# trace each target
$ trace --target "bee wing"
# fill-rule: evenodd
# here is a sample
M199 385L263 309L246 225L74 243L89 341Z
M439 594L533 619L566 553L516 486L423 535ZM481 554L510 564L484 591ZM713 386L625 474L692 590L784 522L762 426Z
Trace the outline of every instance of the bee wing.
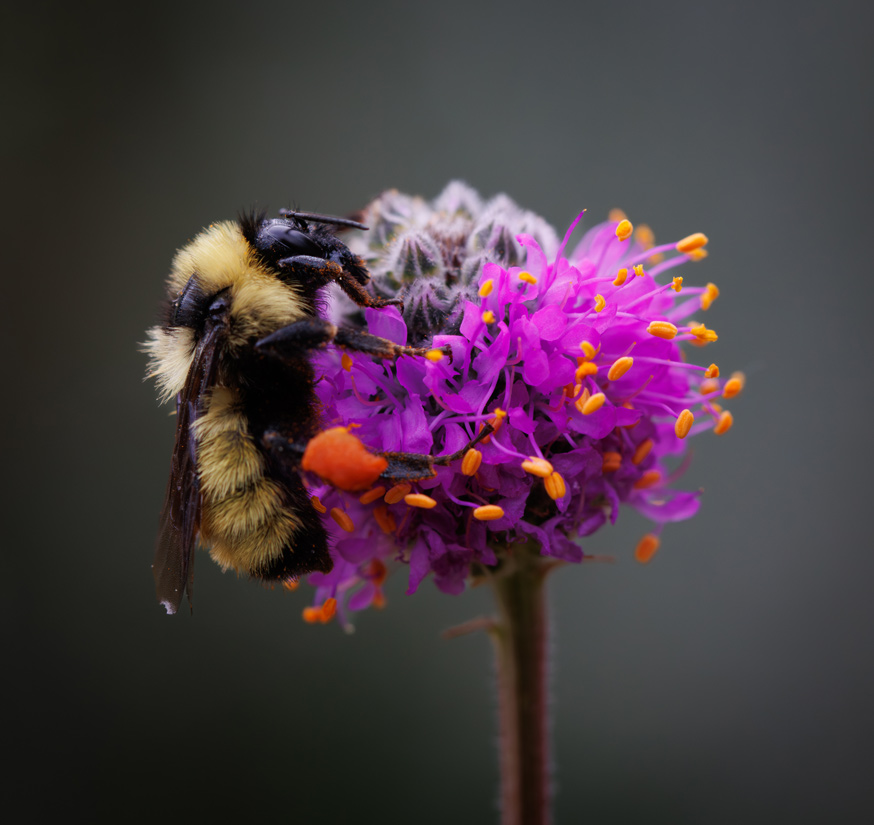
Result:
M201 519L201 498L197 465L197 445L191 427L202 411L204 397L215 382L217 367L217 349L218 329L214 328L206 333L200 341L184 387L177 397L177 423L176 438L171 460L171 471L160 521L160 527L153 566L157 597L169 615L176 613L187 589L190 605L192 600L194 550Z

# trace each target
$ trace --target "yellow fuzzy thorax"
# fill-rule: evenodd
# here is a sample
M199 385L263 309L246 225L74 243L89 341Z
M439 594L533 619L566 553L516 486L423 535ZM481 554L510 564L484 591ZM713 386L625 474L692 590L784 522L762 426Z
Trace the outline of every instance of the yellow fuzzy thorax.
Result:
M173 261L167 285L170 299L175 299L195 274L207 295L214 295L226 289L230 291L231 306L227 333L223 342L224 351L230 352L248 345L252 341L304 317L306 313L296 287L281 280L260 261L236 222L226 221L211 225L178 251ZM156 327L149 330L145 350L150 356L149 375L156 378L161 402L167 401L182 389L194 358L196 346L195 331L186 327Z

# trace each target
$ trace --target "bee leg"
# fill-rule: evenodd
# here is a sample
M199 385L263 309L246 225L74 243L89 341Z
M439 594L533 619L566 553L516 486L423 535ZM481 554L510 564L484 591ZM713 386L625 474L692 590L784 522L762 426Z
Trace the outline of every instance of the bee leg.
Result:
M434 468L438 466L446 466L463 457L466 452L492 433L494 429L490 423L486 422L478 434L468 442L466 446L452 454L439 457L425 454L419 454L395 452L388 452L380 453L388 462L388 467L379 477L384 480L399 482L404 481L418 481L434 477L436 473Z
M277 357L284 360L292 360L313 349L322 348L332 341L338 346L372 355L379 358L394 359L401 355L423 356L430 351L428 348L403 346L362 331L339 327L321 318L307 318L284 327L257 342L255 347L259 352ZM440 351L452 355L448 348L442 348Z
M347 269L338 262L311 256L300 255L278 260L278 267L289 270L302 280L323 285L330 281L337 283L340 287L357 305L366 307L403 306L402 301L398 299L384 299L372 296L365 290L363 285L369 278L364 267L356 264L354 272Z

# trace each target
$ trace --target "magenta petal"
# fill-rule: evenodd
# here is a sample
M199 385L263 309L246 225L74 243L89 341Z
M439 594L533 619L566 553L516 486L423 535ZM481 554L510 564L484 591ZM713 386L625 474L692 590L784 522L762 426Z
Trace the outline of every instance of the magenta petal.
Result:
M365 317L371 334L385 338L395 343L403 345L407 345L407 327L396 307L391 306L379 309L373 308L365 308Z

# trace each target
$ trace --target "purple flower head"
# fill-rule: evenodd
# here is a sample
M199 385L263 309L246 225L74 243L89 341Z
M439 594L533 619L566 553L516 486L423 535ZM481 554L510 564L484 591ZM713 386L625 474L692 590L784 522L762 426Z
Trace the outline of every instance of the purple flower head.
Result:
M372 453L400 451L445 456L463 450L487 421L495 431L428 480L350 494L315 479L311 491L333 518L326 519L333 538L334 570L309 576L317 605L336 604L340 614L382 604L385 574L405 563L409 572L408 593L414 593L429 574L442 592L458 594L477 571L497 565L513 543L534 542L542 555L572 563L584 559L583 538L617 517L622 502L636 509L656 525L637 547L636 559L648 562L657 548L662 524L694 516L699 494L675 489L669 463L685 452L688 438L710 428L720 435L729 430L733 418L716 401L739 393L744 377L720 378L718 367L687 361L680 342L701 348L718 337L696 318L719 295L716 286L688 287L671 270L705 256L706 237L700 234L655 247L651 231L618 215L590 229L570 252L567 245L581 214L561 243L546 222L501 195L486 204L471 189L454 182L432 203L389 191L363 211L371 232L352 248L367 261L377 293L404 299L403 316L395 307L365 310L338 300L331 307L335 319L398 343L434 347L433 358L400 357L395 363L329 347L315 359L325 427L348 426ZM452 358L441 357L438 348L451 348Z

